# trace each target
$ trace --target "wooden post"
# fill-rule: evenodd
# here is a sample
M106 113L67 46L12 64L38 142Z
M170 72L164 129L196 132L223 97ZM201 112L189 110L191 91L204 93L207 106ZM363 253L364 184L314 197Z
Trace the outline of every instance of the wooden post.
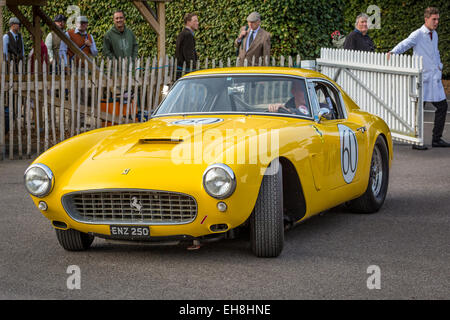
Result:
M156 2L157 6L157 10L156 15L153 10L148 6L147 1L139 0L132 0L133 5L134 5L156 33L157 33L157 46L158 60L165 57L166 53L165 42L166 35L165 30L165 2L169 2L171 0L149 0L152 2Z
M17 104L17 121L18 147L19 157L21 160L23 155L22 148L22 112L23 108L22 103L22 84L23 70L25 69L24 65L25 65L24 60L20 60L22 61L19 61L18 76L18 83Z
M39 8L38 6L32 6L33 16L33 39L34 55L34 59L37 60L37 64L35 66L39 72L40 73L42 73L43 68L41 61L41 45L42 33L40 25L40 18L37 12Z
M64 59L61 59L60 64L61 62L60 68L61 80L60 78L61 84L60 94L61 103L59 116L60 116L59 120L60 136L60 141L63 141L65 138L65 108L64 106L66 98L65 89L66 91L65 84L65 64Z
M50 115L51 119L52 139L53 137L52 144L53 145L57 144L56 143L56 134L55 113L55 92L57 89L55 78L56 74L56 62L57 61L53 60L51 66L52 73L51 74L51 110Z
M8 94L9 100L8 106L9 108L9 159L13 161L13 147L14 127L14 119L13 115L14 105L14 87L13 83L14 67L14 63L10 63L9 70L9 96Z
M165 3L163 2L159 2L157 3L158 9L157 7L158 15L159 26L158 41L158 47L157 49L158 57L163 57L166 55L165 44L166 33L165 32Z
M6 4L6 1L4 0L0 0L0 33L1 37L0 46L0 53L2 58L1 61L3 61L3 8ZM2 64L0 61L0 74L1 74L3 70L2 68Z
M148 102L147 106L148 108L147 110L149 117L153 109L154 93L155 76L157 65L157 59L158 58L154 57L152 63L150 80L150 84L148 90Z
M120 59L121 65L121 75L120 98L119 114L118 119L118 123L119 125L122 124L123 109L124 99L124 94L126 79L126 73L127 61L124 57L123 59Z
M44 130L44 151L46 151L49 147L49 120L48 105L47 74L47 68L45 60L42 65L40 64L42 67L43 75L42 79L43 79L42 91L43 97L43 110Z
M2 78L2 82L0 84L0 141L0 160L3 160L5 153L4 147L5 141L4 142L5 137L5 133L4 100L3 102L4 96L3 90L4 88L4 76L3 72L4 68L3 49L3 8L6 4L6 0L0 0L0 33L1 37L0 46L0 74Z
M147 90L148 80L150 69L150 57L148 57L146 61L145 71L144 78L144 82L141 91L142 96L141 100L140 107L141 112L139 121L142 122L144 121L144 112Z
M100 66L100 70L98 82L98 93L97 97L98 101L97 106L97 124L95 128L100 128L101 122L100 118L101 108L101 101L103 94L102 95L103 89L103 79L104 65L104 61L102 58ZM108 63L108 68L110 68L110 60ZM109 98L107 95L107 99ZM105 123L107 124L107 120ZM109 78L108 81L109 83ZM109 110L108 108L107 111Z
M92 69L92 73L91 90L91 117L90 128L92 131L95 127L95 113L96 93L96 63L94 58L94 65ZM102 62L100 63L103 63L103 59Z
M35 98L35 127L37 139L36 145L37 149L37 156L40 155L40 118L39 111L39 87L38 72L36 67L34 71L34 78ZM34 60L34 65L36 66L37 64L37 60Z
M26 102L26 114L27 136L27 152L26 150L27 159L31 159L31 92L33 83L31 81L31 61L32 60L28 59L27 68L27 81Z
M6 157L5 142L5 124L6 126L5 119L4 99L5 97L5 81L6 65L6 61L2 58L1 65L1 69L5 71L1 73L0 92L0 160L2 160Z
M76 71L74 62L73 59L70 63L70 71L71 69L70 76L70 95L71 109L70 115L71 113L70 120L70 137L74 137L75 127L75 77Z

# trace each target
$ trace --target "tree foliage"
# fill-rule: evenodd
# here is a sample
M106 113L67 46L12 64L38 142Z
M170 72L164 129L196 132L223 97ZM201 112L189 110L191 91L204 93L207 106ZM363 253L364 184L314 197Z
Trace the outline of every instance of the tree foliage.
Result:
M262 27L271 33L272 55L295 55L300 53L301 57L312 59L318 55L321 47L330 45L330 34L343 26L342 7L345 1L341 0L314 1L308 0L230 0L224 1L200 0L174 0L166 4L166 50L169 55L175 54L175 45L177 34L182 30L184 13L195 12L199 14L200 28L196 34L197 50L202 60L206 57L223 59L236 56L233 43L239 32L240 27L247 24L246 17L253 11L258 11L262 17ZM82 15L88 16L90 22L88 31L93 34L97 46L101 53L103 37L106 32L112 25L112 14L117 9L121 9L125 12L127 25L134 31L139 41L139 54L146 56L156 55L157 38L155 33L133 5L129 1L121 0L49 0L47 5L43 9L51 18L61 13L67 16L71 14L68 9L71 4L79 7ZM31 9L26 7L20 7L27 17L31 20ZM28 50L31 46L31 41L27 32L23 30ZM5 30L11 13L5 10L4 20ZM48 28L44 26L44 34L48 33Z
M438 31L440 38L439 47L444 67L444 76L450 77L450 59L449 22L450 2L442 0L430 1L408 0L347 0L174 0L166 4L166 53L174 56L176 37L183 27L183 15L188 12L195 12L199 15L200 28L196 33L197 50L201 59L208 58L224 59L236 56L233 43L239 32L241 26L247 25L246 18L251 11L258 11L262 17L262 27L271 33L272 55L295 55L300 54L302 59L314 59L319 56L321 47L332 47L330 34L337 29L346 34L353 30L356 16L362 12L367 12L368 5L377 5L381 11L381 29L370 30L369 34L374 41L379 52L386 52L423 24L423 12L426 7L433 5L441 10L441 19ZM135 32L140 45L139 52L140 56L155 56L157 51L157 39L155 33L130 1L124 0L48 0L48 5L42 9L52 18L61 13L69 16L75 13L67 11L71 5L79 6L81 15L86 15L90 20L89 31L94 37L100 53L102 49L103 36L112 25L112 14L117 9L121 9L125 12L127 25ZM4 9L4 26L7 31L7 23L11 13ZM31 21L31 9L27 7L20 8ZM24 31L27 50L31 48L30 36ZM48 33L48 28L43 26L44 34Z
M450 78L450 2L443 0L436 0L432 1L428 0L379 0L375 1L371 0L349 0L345 5L344 13L345 19L344 28L345 34L354 29L355 18L359 13L366 12L369 5L377 5L380 9L381 17L381 29L369 29L369 35L372 39L377 47L377 52L387 52L393 48L401 41L409 36L411 32L421 27L424 23L424 10L428 7L432 6L438 8L440 12L440 19L439 26L437 30L439 37L439 49L442 61L444 65L443 77L447 79ZM405 53L412 54L412 49Z

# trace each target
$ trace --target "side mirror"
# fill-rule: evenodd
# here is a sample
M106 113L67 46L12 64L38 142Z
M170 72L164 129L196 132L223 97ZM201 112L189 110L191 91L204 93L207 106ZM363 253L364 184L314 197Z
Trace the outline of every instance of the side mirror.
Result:
M171 88L167 85L164 85L162 89L162 92L161 92L164 99L166 97L170 89Z
M322 118L326 118L326 115L327 117L330 113L330 110L327 108L320 108L316 121L318 122L316 123L320 123L322 119Z

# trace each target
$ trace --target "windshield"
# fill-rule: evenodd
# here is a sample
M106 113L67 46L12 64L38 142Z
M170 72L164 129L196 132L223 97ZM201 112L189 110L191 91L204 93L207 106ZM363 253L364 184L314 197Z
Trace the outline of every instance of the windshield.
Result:
M311 117L311 110L304 79L289 77L255 75L255 76L223 75L187 78L179 80L155 113L154 116L172 114L207 113L251 113L286 114L303 117Z

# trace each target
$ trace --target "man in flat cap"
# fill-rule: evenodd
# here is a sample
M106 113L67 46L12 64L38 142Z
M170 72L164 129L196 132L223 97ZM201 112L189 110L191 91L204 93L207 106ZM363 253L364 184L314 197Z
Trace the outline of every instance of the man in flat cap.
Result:
M244 59L247 59L249 67L251 65L254 57L255 65L259 65L259 58L262 57L264 66L265 62L265 58L270 56L270 51L271 47L270 40L270 33L261 28L261 15L257 12L253 12L247 17L248 27L242 27L239 36L235 41L235 46L240 49L238 55L241 65L244 65Z
M45 44L48 50L48 56L50 65L51 64L55 61L57 66L59 65L59 52L60 48L61 40L56 34L56 33L52 31L47 36L45 40ZM64 33L67 19L64 15L60 14L59 14L54 18L54 22L57 27L59 27Z
M13 16L9 21L10 31L3 36L3 52L4 58L8 61L13 60L16 66L17 67L20 60L23 60L25 54L24 49L24 45L22 36L20 32L21 23L19 19Z
M95 57L98 53L98 51L93 37L91 34L87 33L88 21L87 17L83 16L79 16L76 20L76 28L67 31L66 34L88 57ZM61 42L60 47L60 53L61 59L63 59L66 66L70 65L71 61L75 58L76 66L79 62L79 59L67 46L65 42Z

